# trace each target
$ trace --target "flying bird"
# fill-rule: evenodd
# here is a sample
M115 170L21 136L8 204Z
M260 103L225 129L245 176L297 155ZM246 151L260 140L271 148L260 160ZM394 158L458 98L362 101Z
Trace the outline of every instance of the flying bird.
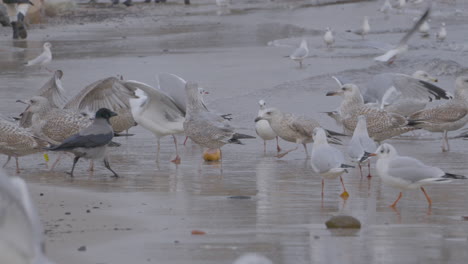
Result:
M111 169L106 153L107 147L114 136L114 132L110 123L109 120L112 116L116 116L117 114L105 108L101 108L96 113L93 123L87 127L81 130L77 133L67 138L59 145L53 145L45 149L52 151L65 151L73 153L75 156L70 174L73 178L74 167L80 158L91 159L103 159L105 167L112 172L114 177L120 177L117 173Z

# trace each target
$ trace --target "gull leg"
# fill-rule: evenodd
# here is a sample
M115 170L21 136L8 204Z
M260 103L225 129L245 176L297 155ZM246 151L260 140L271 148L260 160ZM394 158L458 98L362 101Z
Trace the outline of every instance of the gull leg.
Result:
M185 146L188 139L188 136L186 136L186 137L183 144Z
M432 204L432 201L428 194L426 192L424 188L422 186L421 189L425 196L429 205L430 208Z
M349 197L349 193L347 191L344 185L344 183L342 177L343 176L340 176L340 180L343 188L343 193L339 196L341 197L345 200Z
M289 153L298 149L298 146L297 146L294 148L289 150L282 153L280 153L277 155L276 156L277 158L281 158L288 154Z
M306 159L307 158L311 157L309 155L308 149L307 151L307 146L304 142L303 144L305 151L306 155Z
M93 172L94 170L94 161L92 160L90 160L88 171Z
M299 68L302 68L302 60L300 60L299 63Z
M59 162L63 154L63 152L60 152L60 153L56 160L52 165L49 171L52 171Z
M277 152L280 152L281 150L280 146L279 145L279 138L280 137L276 136L277 148Z
M358 163L358 166L360 171L361 179L363 175L362 174L362 168L360 163Z
M157 141L157 151L156 158L156 162L159 163L159 159L160 147L160 139L158 136Z
M442 141L442 145L441 147L443 152L447 152L448 150L448 148L446 144L447 144L447 131L445 130L444 129Z
M394 203L390 205L390 207L395 208L398 202L402 197L403 196L402 192L400 192L398 197L394 202Z
M323 201L324 195L324 180L322 177L322 188L321 197Z
M104 159L104 164L106 168L112 172L114 174L113 177L118 178L119 176L116 172L111 169L110 167L109 160L108 162L107 158Z
M370 159L368 162L368 176L366 176L370 179L372 177L370 167Z
M8 156L7 160L2 167L3 168L5 168L7 164L8 164L11 159L11 156Z
M264 154L266 154L266 140L264 140Z
M181 160L181 159L178 153L177 140L175 135L172 135L174 140L175 148L176 152L176 156L174 160L172 160L170 161L176 164L180 164Z
M19 164L18 157L15 157L16 165L16 173L19 174L20 172Z
M72 177L75 175L73 175L74 169L76 164L80 158L81 157L78 156L74 157L74 158L72 167L71 172L67 173Z

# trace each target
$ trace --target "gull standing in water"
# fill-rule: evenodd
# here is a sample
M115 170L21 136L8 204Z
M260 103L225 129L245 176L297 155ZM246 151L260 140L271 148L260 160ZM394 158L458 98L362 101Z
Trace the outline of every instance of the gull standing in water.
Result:
M376 165L377 169L377 173L381 178L383 183L402 190L421 189L425 196L430 207L433 204L431 199L423 187L425 185L433 183L450 182L450 179L466 179L466 177L464 176L447 173L436 167L429 166L414 158L405 156L399 156L395 148L389 144L385 143L377 149L375 154L374 152L368 156L377 156L378 160ZM394 208L403 195L402 191L400 191L399 196L391 206Z
M443 22L441 25L441 27L436 35L436 39L441 42L444 41L447 36L447 32L445 27L445 23Z
M410 38L419 28L425 21L428 17L430 12L430 6L424 13L421 17L413 26L404 36L400 41L398 45L395 47L389 50L384 54L380 56L374 58L374 60L387 63L390 64L395 60L396 56L402 53L407 51L408 47L407 43Z
M327 26L326 31L323 37L325 43L328 49L330 49L334 43L334 37L332 32L330 28L328 27Z
M31 200L26 184L23 179L16 177L10 177L0 170L0 242L0 263L9 264L53 264L45 257L43 229L36 210Z
M378 105L380 109L384 109L389 112L396 113L404 116L408 116L416 112L425 108L427 103L434 100L447 99L451 99L452 95L445 90L435 85L433 82L438 82L438 79L430 75L426 72L419 70L410 75L395 73L384 73L373 76L371 80L367 84L367 88L363 95L364 103L374 103Z
M393 9L391 5L389 0L385 0L384 4L383 4L379 10L381 12L385 14L386 14Z
M292 151L297 150L300 144L302 144L305 150L306 156L308 159L309 155L306 144L313 142L313 131L316 127L320 127L320 125L317 121L313 119L295 115L290 113L284 113L275 108L267 108L255 119L255 123L261 120L267 120L276 135L286 141L293 142L298 145L294 148L286 151L277 155L278 158L281 158ZM341 140L332 136L340 135L343 136L343 134L327 130L327 136L331 143L341 144Z
M457 130L465 126L468 121L468 76L459 76L455 82L455 94L453 99L443 104L430 108L419 111L409 116L409 125L427 130L433 132L443 132L442 151L445 152L450 150L450 146L448 140L448 131Z
M255 128L257 135L263 139L264 143L264 153L266 153L266 143L268 140L272 140L276 138L277 147L277 151L280 152L281 148L279 147L278 138L278 137L271 127L268 121L266 120L256 120L255 124ZM263 112L264 111L265 111L266 102L264 100L260 100L259 102L260 108L257 116L261 116Z
M38 139L30 132L24 128L21 127L16 124L9 121L0 116L0 153L8 156L7 162L2 166L5 167L11 159L11 157L14 157L16 161L16 173L20 173L18 158L19 157L36 153L43 151L42 148L46 146L46 142Z
M255 138L255 137L243 134L237 133L234 130L223 118L216 114L206 111L202 106L198 89L198 84L188 82L186 86L187 100L187 109L185 119L183 123L183 127L187 136L198 145L211 149L219 149L226 144L244 144L238 139L244 139Z
M176 157L171 161L177 164L179 164L181 160L178 151L176 135L184 132L183 124L185 119L185 109L181 109L174 100L160 89L157 89L147 84L136 81L125 81L124 84L136 90L136 95L140 98L136 99L130 99L131 110L133 117L137 123L154 134L157 139L157 152L156 161L159 162L160 142L160 138L168 135L172 135L174 142L176 153Z
M343 182L342 175L343 173L347 172L346 168L355 168L352 166L344 164L344 157L341 151L329 145L327 139L327 135L324 129L320 127L316 127L313 131L313 136L314 142L313 142L311 158L311 165L314 171L322 176L322 200L324 195L324 178L333 179L339 176L343 189L342 197L347 197L348 194Z
M44 65L45 65L51 62L52 61L52 57L51 48L52 46L50 42L47 42L43 44L43 52L37 57L31 60L26 63L26 66L30 66L37 65L43 66L48 70Z
M358 118L358 122L348 146L347 152L352 161L358 163L360 173L362 178L362 171L361 164L367 163L369 172L368 177L371 178L370 167L370 160L364 157L366 152L371 153L375 152L377 145L373 140L369 137L367 129L366 117L361 114Z
M299 68L302 68L302 61L307 57L309 52L307 42L304 38L301 42L300 46L290 55L290 59L299 62Z
M385 110L380 109L364 104L364 101L359 89L356 85L348 83L342 86L340 90L333 92L328 92L326 96L334 96L341 95L344 97L338 111L340 114L344 128L348 131L354 131L357 125L358 120L358 116L363 115L366 117L369 136L376 141L379 142L415 129L414 127L407 127L408 122L405 117L398 114L386 112Z
M370 27L369 20L367 16L364 16L364 17L361 28L357 30L353 31L349 30L346 31L349 32L353 32L355 34L359 35L364 39L366 35L370 32Z
M429 32L431 28L427 20L423 22L419 28L419 32L420 32L422 37L429 37Z
M107 146L115 135L109 120L112 116L116 116L117 114L105 108L101 108L96 112L94 120L92 124L66 139L58 145L52 146L45 149L55 151L65 151L73 153L75 156L70 174L73 178L74 167L80 158L91 159L103 159L105 167L112 172L114 177L120 177L117 173L111 169L107 156Z

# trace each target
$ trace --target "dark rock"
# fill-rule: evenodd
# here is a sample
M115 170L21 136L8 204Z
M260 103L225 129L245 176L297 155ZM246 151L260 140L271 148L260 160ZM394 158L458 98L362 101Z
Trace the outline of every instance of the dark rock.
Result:
M83 252L87 250L86 246L82 246L78 248L78 252L79 251Z
M334 216L327 220L325 224L326 224L327 228L331 229L336 228L353 228L357 229L361 228L361 224L359 220L351 216L343 215L337 215L339 216Z

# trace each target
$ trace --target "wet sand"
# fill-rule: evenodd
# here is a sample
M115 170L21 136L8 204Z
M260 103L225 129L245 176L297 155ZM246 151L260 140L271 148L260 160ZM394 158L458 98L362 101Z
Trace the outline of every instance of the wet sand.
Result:
M21 176L26 179L46 230L47 255L57 263L77 264L88 263L230 263L245 252L259 252L277 263L462 263L467 259L468 223L461 218L468 215L468 180L427 187L434 203L430 210L421 191L406 192L395 211L388 207L398 195L398 190L382 185L379 177L361 178L357 169L343 176L350 198L345 201L339 197L341 186L338 180L325 181L325 199L321 199L321 177L313 172L301 148L278 161L274 143L269 141L267 154L263 155L263 143L260 139L244 140L245 145L223 146L222 174L220 163L202 163L199 147L190 142L181 149L182 163L177 166L169 162L175 156L171 137L163 138L159 164L155 162L156 138L140 127L131 128L132 137L115 139L123 145L110 151L110 164L122 177L116 180L100 163L93 174L87 171L88 163L80 160L73 179L64 173L71 168L71 158L64 159L54 172L46 171L42 154L20 158ZM97 79L123 74L125 78L155 84L155 75L160 72L171 72L198 83L211 93L206 98L209 108L234 115L233 124L243 133L255 135L254 124L259 98L285 111L306 114L319 120L324 127L339 130L334 121L319 112L333 110L339 105L340 98L325 97L326 91L338 89L329 75L339 74L363 86L372 75L382 72L411 73L417 69L425 70L439 78L441 86L453 92L453 78L467 72L466 45L468 37L464 32L468 18L468 4L455 0L455 5L438 2L430 22L434 33L442 21L446 22L449 35L445 43L437 43L433 34L428 40L415 36L410 43L410 50L390 66L377 64L371 59L382 52L363 46L360 37L344 32L359 26L364 15L369 15L372 30L367 39L396 43L421 8L413 7L403 14L392 14L388 21L375 12L380 4L368 2L312 7L299 7L305 1L290 1L286 4L263 1L242 1L234 5L231 15L219 16L210 0L189 7L174 3L147 8L139 4L129 9L100 7L96 10L81 5L68 19L54 18L48 24L30 29L28 41L11 42L9 28L0 28L0 113L10 117L25 108L15 100L27 98L50 77L48 71L37 68L24 68L21 63L39 53L43 41L51 41L55 60L47 67L64 71L63 86L71 96ZM424 133L423 140L406 137L389 140L403 155L409 155L453 173L468 175L466 146L468 141L451 140L451 153L441 153L440 135ZM330 232L323 223L330 217L342 213L354 216L362 222L362 230ZM303 37L308 40L311 52L303 70L286 58ZM323 30L329 25L337 34L336 47L330 51L325 48L322 39ZM203 230L207 235L191 235L191 230ZM16 173L12 162L5 170L11 174ZM280 146L287 149L295 145L281 141ZM248 199L232 199L241 196Z

